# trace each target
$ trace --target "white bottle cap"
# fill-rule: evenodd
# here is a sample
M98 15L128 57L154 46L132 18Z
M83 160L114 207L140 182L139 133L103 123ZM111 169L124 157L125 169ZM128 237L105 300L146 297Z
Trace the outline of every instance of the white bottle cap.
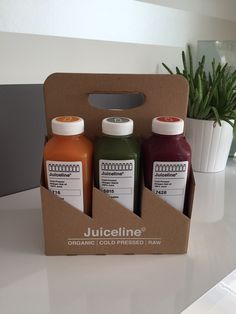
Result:
M102 120L102 131L104 134L116 136L122 136L129 135L133 133L133 120L125 117L109 117Z
M161 117L157 117L152 120L152 132L155 133L165 135L175 135L182 134L184 129L184 123L183 119L177 117L167 116L159 116Z
M75 116L61 116L54 118L52 121L52 133L57 135L70 136L80 134L84 132L84 121L82 118Z

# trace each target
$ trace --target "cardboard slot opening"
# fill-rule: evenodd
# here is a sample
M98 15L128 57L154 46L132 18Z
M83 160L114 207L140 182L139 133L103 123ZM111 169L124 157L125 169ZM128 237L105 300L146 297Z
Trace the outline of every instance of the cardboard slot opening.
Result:
M93 107L99 109L118 110L122 110L134 108L138 107L144 104L145 99L145 95L142 93L137 92L137 93L131 92L133 93L114 93L110 92L112 93L93 93L89 94L88 99L89 104Z
M183 213L179 211L175 208L170 205L163 200L145 187L144 183L143 172L143 168L141 164L140 169L140 178L139 187L141 196L139 202L138 214L131 211L125 207L119 204L121 206L126 210L136 216L142 219L143 218L142 209L142 203L144 190L146 190L153 194L155 197L173 208L175 210L182 215L187 217L191 220L192 209L194 194L195 183L194 176L192 168L191 169L189 183L188 187L186 190L186 194ZM47 189L46 185L44 169L44 165L42 161L41 182L41 186L48 190L48 192L52 194L55 197L61 200L60 198ZM90 218L93 218L93 208L94 204L92 199L92 207L90 211L90 214L87 214L81 210L77 208L74 209L78 210L84 215ZM113 202L117 203L117 202L109 197L109 196L102 192L94 186L93 187L93 191L94 189L102 193L103 193L105 197L109 198ZM45 145L49 138L45 137ZM140 137L140 142L142 141Z
M187 216L190 220L192 215L192 211L194 196L195 182L194 178L193 169L191 168L190 176L189 180L189 184L186 190L186 194L184 207L183 214Z
M69 206L75 210L79 212L78 220L82 215L92 220L100 217L100 213L97 209L98 203L96 202L96 195L100 195L100 200L107 203L109 207L116 208L125 213L129 216L133 216L135 220L136 219L140 221L145 220L147 215L149 215L149 208L148 210L149 202L150 197L155 204L155 208L163 206L167 208L171 208L172 211L176 213L177 216L181 216L190 219L191 217L191 207L187 208L187 205L191 205L190 200L192 201L192 197L193 197L192 193L186 197L188 204L186 201L185 208L185 212L181 212L156 195L151 191L144 186L142 186L141 192L140 211L140 215L138 215L132 211L127 208L123 206L95 187L93 187L93 195L92 205L91 216L88 215L81 210L73 206L61 199L46 188L42 181L41 188L43 188L50 194L52 198L58 199L60 202L65 203ZM193 184L189 186L189 192L194 188Z

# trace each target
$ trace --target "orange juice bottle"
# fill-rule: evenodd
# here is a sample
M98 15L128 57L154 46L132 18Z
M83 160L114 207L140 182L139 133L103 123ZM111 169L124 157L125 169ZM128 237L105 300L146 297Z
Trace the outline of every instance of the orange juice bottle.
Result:
M84 136L84 121L82 118L74 116L61 116L53 119L52 122L52 129L53 137L46 143L44 150L44 166L47 188L63 200L84 212L90 215L92 195L92 169L93 147L91 141Z

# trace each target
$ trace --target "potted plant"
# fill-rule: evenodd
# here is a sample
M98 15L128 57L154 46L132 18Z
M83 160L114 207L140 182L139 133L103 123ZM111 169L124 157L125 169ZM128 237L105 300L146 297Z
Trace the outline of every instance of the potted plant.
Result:
M217 172L225 169L226 164L233 137L233 130L236 124L236 71L232 72L228 64L222 65L220 63L216 65L215 60L212 61L212 72L206 73L205 69L205 55L194 70L192 55L190 46L188 46L188 63L184 50L182 53L183 71L176 67L176 73L185 77L189 83L189 97L187 117L185 125L185 135L191 146L192 150L192 162L194 171L207 172ZM170 74L174 74L166 64L162 63L165 68Z

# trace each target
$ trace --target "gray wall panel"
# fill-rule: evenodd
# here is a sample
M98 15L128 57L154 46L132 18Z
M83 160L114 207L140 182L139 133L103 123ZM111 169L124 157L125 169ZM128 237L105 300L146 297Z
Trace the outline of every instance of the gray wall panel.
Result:
M44 139L46 132L45 125L44 112L43 89L42 85L1 85L0 88L0 170L1 177L0 190L0 196L6 195L35 187L39 185L40 181L40 175L42 160L42 154Z

